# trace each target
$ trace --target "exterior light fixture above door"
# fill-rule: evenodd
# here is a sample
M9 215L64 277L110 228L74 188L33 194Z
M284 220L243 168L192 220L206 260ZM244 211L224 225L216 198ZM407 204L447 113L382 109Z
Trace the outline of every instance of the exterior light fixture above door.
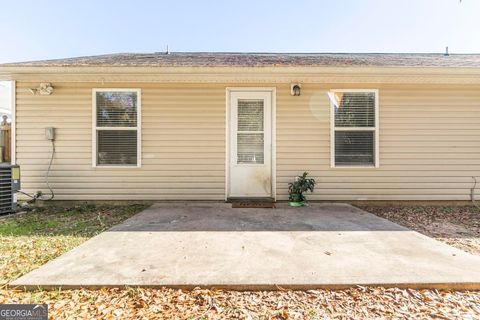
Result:
M292 83L291 86L291 95L294 96L300 96L301 92L301 84L297 83Z

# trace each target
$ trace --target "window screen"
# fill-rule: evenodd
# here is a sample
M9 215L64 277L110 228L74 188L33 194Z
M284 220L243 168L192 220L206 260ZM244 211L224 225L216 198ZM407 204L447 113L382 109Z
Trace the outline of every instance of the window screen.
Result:
M330 97L332 101L332 106L334 109L334 124L334 136L332 140L334 144L334 166L377 166L376 159L376 150L378 142L376 138L377 123L376 122L376 92L372 91L362 92L339 92L334 92Z
M96 124L95 130L96 140L96 166L137 166L138 144L138 131L139 125L138 121L139 91L102 91L95 92Z

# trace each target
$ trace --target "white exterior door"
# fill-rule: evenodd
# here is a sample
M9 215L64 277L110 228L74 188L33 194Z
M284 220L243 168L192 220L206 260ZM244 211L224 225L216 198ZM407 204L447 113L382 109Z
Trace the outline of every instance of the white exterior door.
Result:
M228 197L233 198L237 197L250 198L272 197L272 91L230 91L229 130L229 168Z

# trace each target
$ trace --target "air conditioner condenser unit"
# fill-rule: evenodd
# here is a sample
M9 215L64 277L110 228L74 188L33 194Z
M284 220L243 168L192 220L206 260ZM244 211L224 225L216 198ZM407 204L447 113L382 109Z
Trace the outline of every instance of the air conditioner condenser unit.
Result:
M17 203L17 199L16 194L20 189L20 167L17 165L0 165L0 215L5 214L13 213L16 211Z

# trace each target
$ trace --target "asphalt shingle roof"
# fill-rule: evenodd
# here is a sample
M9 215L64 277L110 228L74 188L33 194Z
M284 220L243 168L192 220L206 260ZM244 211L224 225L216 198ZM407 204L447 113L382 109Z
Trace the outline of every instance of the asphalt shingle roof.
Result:
M122 53L49 60L16 63L0 64L0 67L70 67L93 66L132 67L136 66L151 67L171 67L175 66L186 67L270 67L274 66L333 67L451 67L480 68L480 54L453 54L449 55L439 54L380 53L245 53L172 52L168 54L161 52L155 53Z

